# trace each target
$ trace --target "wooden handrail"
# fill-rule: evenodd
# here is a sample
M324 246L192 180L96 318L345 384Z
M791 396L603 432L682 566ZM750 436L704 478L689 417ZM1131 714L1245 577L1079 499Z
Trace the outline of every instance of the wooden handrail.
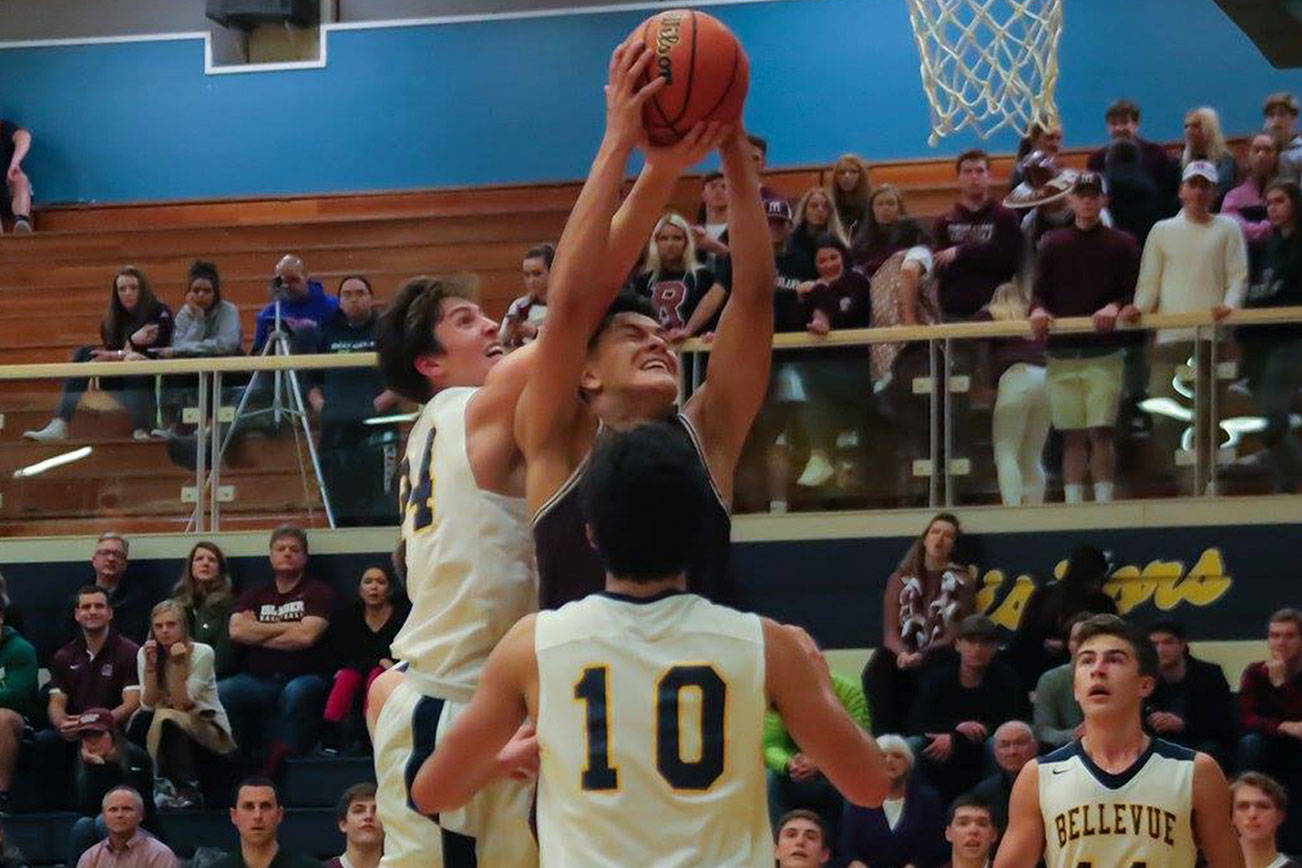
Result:
M376 353L312 354L285 356L255 357L244 356L98 363L55 363L0 366L0 381L76 377L100 374L118 376L184 374L207 372L244 372L264 370L309 370L374 367L379 359ZM1030 336L1031 331L1027 320L1017 320L838 330L821 337L803 333L782 333L774 335L773 346L780 349L810 348L951 339L965 340ZM1302 326L1302 306L1235 310L1218 322L1206 311L1171 314L1147 314L1134 326L1118 322L1118 331L1145 331L1213 325L1232 326L1293 323ZM1050 334L1094 333L1092 317L1054 319ZM713 345L695 338L680 346L683 352L710 352Z

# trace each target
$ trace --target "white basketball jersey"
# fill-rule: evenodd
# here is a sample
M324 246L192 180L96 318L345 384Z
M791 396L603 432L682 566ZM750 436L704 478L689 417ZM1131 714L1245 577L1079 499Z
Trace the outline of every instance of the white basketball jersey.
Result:
M476 388L451 388L440 391L426 404L407 441L401 484L407 587L412 603L412 611L391 646L395 659L407 661L409 679L425 694L468 703L489 652L516 621L537 608L537 574L525 500L482 491L475 481L466 448L466 411Z
M767 810L762 735L766 705L764 643L760 618L711 603L694 594L674 593L646 600L599 593L537 616L535 644L540 684L537 729L541 760L538 794L538 826L541 868L773 868L773 846Z
M1116 775L1099 769L1076 741L1038 760L1039 795L1046 836L1045 865L1049 868L1194 868L1197 852L1192 827L1192 794L1195 752L1155 738L1143 756L1127 771Z

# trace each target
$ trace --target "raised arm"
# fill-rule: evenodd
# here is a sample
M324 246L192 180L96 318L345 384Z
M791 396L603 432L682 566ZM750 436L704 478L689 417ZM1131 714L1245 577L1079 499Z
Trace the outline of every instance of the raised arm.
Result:
M1033 868L1040 861L1045 845L1044 837L1045 831L1039 802L1038 761L1032 760L1023 767L1013 787L1009 802L1007 828L994 861L993 868Z
M802 753L806 754L848 801L859 806L878 807L888 792L889 784L881 753L874 739L851 718L834 692L827 672L816 665L793 629L766 619L764 625L766 671L766 686L770 699Z
M714 349L706 382L693 396L684 410L699 430L713 477L730 496L734 471L751 426L767 393L772 350L775 265L765 211L760 197L759 181L749 156L745 131L738 127L720 149L728 190L732 286L714 340Z
M490 654L470 704L440 741L435 751L419 768L411 788L411 798L422 813L431 814L458 809L505 771L499 761L499 754L528 715L528 690L537 683L537 661L534 652L534 616L529 615L512 627Z

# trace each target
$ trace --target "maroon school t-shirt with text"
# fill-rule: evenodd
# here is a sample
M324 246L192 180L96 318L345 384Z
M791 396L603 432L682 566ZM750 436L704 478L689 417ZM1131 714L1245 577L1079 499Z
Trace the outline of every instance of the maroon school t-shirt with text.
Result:
M235 607L235 612L251 611L260 623L299 622L309 615L329 619L333 602L333 590L325 583L305 577L286 593L280 593L274 581L248 590L240 598ZM297 650L281 650L258 645L245 645L243 670L258 676L280 676L291 678L322 670L320 655L314 647Z

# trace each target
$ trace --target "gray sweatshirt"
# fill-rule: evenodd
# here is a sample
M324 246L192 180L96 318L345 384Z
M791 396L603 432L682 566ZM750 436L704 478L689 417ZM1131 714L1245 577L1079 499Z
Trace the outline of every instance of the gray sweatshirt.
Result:
M239 311L232 302L220 301L202 317L195 317L190 306L183 306L175 316L172 346L175 356L180 357L236 355L241 351L242 335Z

